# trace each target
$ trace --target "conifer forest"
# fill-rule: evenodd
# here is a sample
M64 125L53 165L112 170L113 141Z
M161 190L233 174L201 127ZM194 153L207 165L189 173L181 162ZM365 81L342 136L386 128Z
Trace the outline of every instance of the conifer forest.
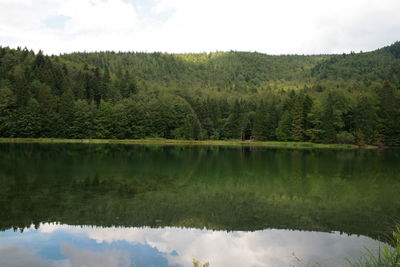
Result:
M36 53L29 49L0 47L0 137L61 138L84 139L132 139L155 138L206 140L224 140L231 139L265 141L307 141L317 143L370 144L390 146L400 145L400 41L389 46L369 52L329 55L269 55L253 52L220 52L193 54L147 53L131 52L81 52L57 55L47 55L41 51Z

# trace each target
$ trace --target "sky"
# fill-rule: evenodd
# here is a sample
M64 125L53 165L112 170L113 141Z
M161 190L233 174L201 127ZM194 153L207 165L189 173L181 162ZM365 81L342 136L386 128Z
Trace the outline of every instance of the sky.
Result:
M400 0L235 0L0 0L0 46L25 47L37 51L41 49L47 54L55 54L79 51L132 51L151 52L155 51L177 53L227 51L255 51L270 54L318 54L369 51L391 44L400 39Z

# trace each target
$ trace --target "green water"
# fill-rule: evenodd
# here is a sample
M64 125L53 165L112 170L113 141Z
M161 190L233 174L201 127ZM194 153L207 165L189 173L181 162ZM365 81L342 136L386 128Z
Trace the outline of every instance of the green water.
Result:
M57 223L72 226L110 227L162 229L170 227L181 229L206 229L212 231L249 232L268 229L333 233L366 236L380 241L390 232L400 214L400 150L373 151L303 150L257 148L201 147L170 147L129 145L61 144L0 144L0 230L38 228L49 223Z

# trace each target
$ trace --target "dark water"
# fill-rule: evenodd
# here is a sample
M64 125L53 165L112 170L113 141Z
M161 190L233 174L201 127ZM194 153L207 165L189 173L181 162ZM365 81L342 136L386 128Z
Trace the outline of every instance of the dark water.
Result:
M211 266L285 266L317 263L323 266L343 266L347 259L357 259L368 249L375 250L390 232L400 214L400 150L376 151L300 150L256 148L190 147L173 147L77 144L60 145L26 144L0 144L0 266L193 266L192 259L197 258L202 262L209 261Z

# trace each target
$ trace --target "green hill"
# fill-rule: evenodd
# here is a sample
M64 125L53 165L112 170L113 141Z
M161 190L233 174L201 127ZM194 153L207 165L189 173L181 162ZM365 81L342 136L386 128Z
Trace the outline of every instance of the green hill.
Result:
M25 49L0 47L0 137L114 138L135 138L156 137L178 139L243 139L340 143L400 145L400 42L371 52L336 55L282 55L276 56L247 52L223 52L192 54L96 52L92 53L74 53L57 56L48 56Z
M353 53L340 55L335 55L324 61L320 62L313 67L312 72L313 77L318 80L334 80L367 82L381 82L385 80L388 80L392 82L399 83L400 75L400 42L397 42L389 46L370 52Z
M164 88L177 88L181 89L196 88L214 90L230 90L242 92L253 92L264 89L277 83L297 84L303 84L310 81L310 70L318 63L331 57L329 56L271 56L259 53L239 52L222 52L195 54L138 53L98 52L100 53L74 53L61 56L68 60L82 64L86 63L103 68L108 68L115 73L122 73L127 70L141 81L157 89Z

